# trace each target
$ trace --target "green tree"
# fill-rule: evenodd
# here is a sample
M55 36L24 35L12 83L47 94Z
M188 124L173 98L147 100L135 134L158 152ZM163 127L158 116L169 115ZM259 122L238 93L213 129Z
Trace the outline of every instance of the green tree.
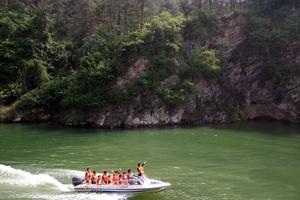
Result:
M0 87L11 82L15 82L18 78L18 74L20 63L22 62L23 56L26 49L24 49L24 40L22 39L24 32L28 27L30 23L30 19L28 16L20 14L13 12L2 10L0 10L0 73Z
M47 72L47 70L43 61L41 60L36 59L32 59L27 61L24 63L24 68L22 69L21 76L22 83L23 87L23 91L26 92L31 90L40 86L44 83L46 83L49 79Z
M182 39L181 32L185 19L182 15L177 16L173 16L168 12L162 12L159 16L155 16L148 24L145 24L145 28L146 34L144 39L147 50L150 54L155 55L158 49L162 54L168 57L172 57L176 55L180 51Z
M189 62L190 69L189 73L190 73L192 77L200 79L205 78L203 79L208 79L208 80L216 78L216 77L220 72L220 61L216 54L217 53L213 50L205 47L201 47L203 48L199 48L193 49Z
M188 18L184 25L183 34L185 40L188 40L193 41L200 44L201 45L205 45L212 40L215 39L217 34L218 34L219 28L219 22L216 16L212 14L205 11L200 10L196 10L198 11L193 12L192 16Z
M4 86L0 87L0 107L3 103L3 105L8 105L15 101L19 98L22 93L22 91L21 84L18 82L13 82L15 83L11 83Z
M94 54L90 54L87 56L83 56L85 57L81 58L80 65L80 70L85 71L89 73L94 73L99 72L103 70L105 70L105 68L103 60L103 56L99 53L92 53Z

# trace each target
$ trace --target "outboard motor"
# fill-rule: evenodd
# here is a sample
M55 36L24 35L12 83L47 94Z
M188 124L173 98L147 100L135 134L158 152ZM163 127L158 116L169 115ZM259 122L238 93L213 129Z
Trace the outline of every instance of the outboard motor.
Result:
M77 186L83 183L84 179L83 181L82 179L78 177L74 177L73 176L72 181L73 186Z

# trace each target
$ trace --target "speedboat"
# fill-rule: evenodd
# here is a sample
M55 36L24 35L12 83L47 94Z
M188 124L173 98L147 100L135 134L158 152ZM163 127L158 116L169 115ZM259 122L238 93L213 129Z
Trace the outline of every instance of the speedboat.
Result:
M73 177L72 180L73 185L76 192L86 192L107 193L135 193L154 192L158 192L164 190L169 187L171 186L171 184L166 182L160 181L161 180L149 179L144 175L140 177L137 177L135 181L129 184L123 184L119 185L111 184L106 185L86 184L81 179L77 177Z

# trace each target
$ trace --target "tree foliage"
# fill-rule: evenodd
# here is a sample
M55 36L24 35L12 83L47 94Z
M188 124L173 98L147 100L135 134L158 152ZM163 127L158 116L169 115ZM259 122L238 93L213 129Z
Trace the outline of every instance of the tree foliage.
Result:
M205 47L201 47L203 48L197 48L192 51L191 57L189 62L190 66L190 70L189 73L191 73L191 76L196 78L213 79L217 76L221 69L220 65L220 61L217 56L215 51L207 48Z
M273 0L269 1L261 1L259 12L259 14L250 17L247 25L246 44L246 48L243 48L244 56L257 56L264 60L263 70L267 76L269 78L275 82L278 83L285 81L298 74L299 70L300 70L298 61L294 59L288 59L287 52L293 41L298 41L300 36L300 14L296 7L295 1L288 1ZM262 14L261 11L265 11Z
M26 61L24 64L24 66L21 72L21 78L23 85L23 90L26 91L24 92L29 91L40 86L44 83L46 83L49 79L47 72L47 70L42 60L34 59L33 59Z
M220 26L223 18L235 12L243 12L244 16L248 16L245 32L246 40L241 55L245 58L253 56L263 58L265 75L276 82L288 79L299 72L299 61L289 60L285 54L293 41L299 41L300 29L299 2L295 0L261 0L257 1L249 0L143 0L34 0L10 0L0 1L0 103L7 105L19 100L18 105L19 110L62 111L72 109L98 109L112 104L116 105L125 104L129 101L134 102L143 97L159 99L165 103L178 104L187 102L196 92L195 85L203 79L213 81L218 80L222 65L219 51L220 37L222 33ZM127 73L128 69L141 59L146 60L146 72L131 83L126 90L121 90L116 87L116 81ZM176 76L180 81L169 85L164 83L172 76Z
M217 17L213 14L200 10L196 10L188 19L186 22L183 34L185 39L188 40L198 41L203 45L204 45L209 41L215 38L218 33L219 25L219 23Z

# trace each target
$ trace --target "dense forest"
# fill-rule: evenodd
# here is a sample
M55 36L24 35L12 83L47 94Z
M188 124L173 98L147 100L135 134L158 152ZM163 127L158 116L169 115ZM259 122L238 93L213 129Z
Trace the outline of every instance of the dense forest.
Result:
M261 108L257 108L252 118L249 114L254 105L280 107L280 114L276 119L298 122L300 118L299 80L300 76L300 13L299 0L110 0L0 0L0 121L53 121L72 125L89 124L100 127L110 127L135 126L132 122L141 113L145 120L140 120L137 125L167 124L187 122L225 122L264 117L264 114L257 114ZM250 85L256 81L247 74L252 66L256 67L252 74L259 72L258 79L263 81L256 83L256 89L250 90ZM268 86L266 99L252 98L256 94L261 97L266 93L258 88ZM181 109L187 115L177 120L173 119ZM161 112L171 114L170 120L161 120ZM234 83L236 70L245 77ZM293 114L287 115L281 114L288 110L293 110ZM293 88L288 95L287 88ZM234 35L238 29L240 34ZM147 116L152 118L147 122Z

